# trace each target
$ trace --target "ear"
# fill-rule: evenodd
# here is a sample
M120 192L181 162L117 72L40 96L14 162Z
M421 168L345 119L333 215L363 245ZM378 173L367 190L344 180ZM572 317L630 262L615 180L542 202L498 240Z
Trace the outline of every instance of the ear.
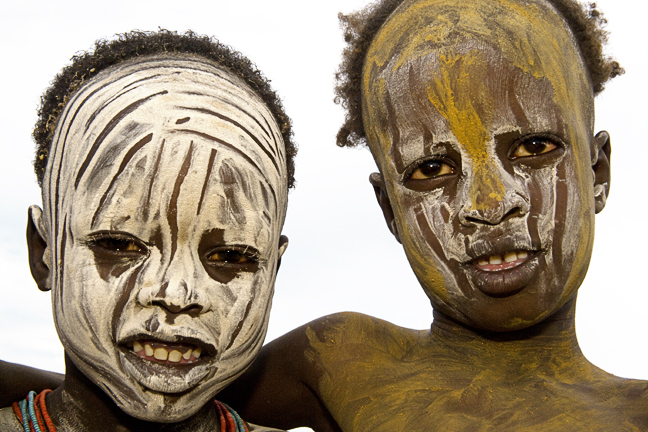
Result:
M50 256L47 243L44 239L48 237L42 225L42 210L37 206L31 206L28 211L28 220L26 234L28 247L29 261L30 269L33 277L41 291L48 291L52 289L50 279L49 256Z
M284 235L281 235L279 240L278 249L279 257L277 265L277 272L279 269L281 264L281 260L283 255L288 247L289 241L288 237Z
M602 211L605 206L609 194L611 177L610 176L611 143L609 134L605 131L600 131L594 138L592 145L592 166L594 177L594 188L595 212L598 213Z
M399 243L401 243L393 212L385 187L384 179L380 173L372 173L369 178L369 180L373 187L378 203L382 210L386 222L390 231Z

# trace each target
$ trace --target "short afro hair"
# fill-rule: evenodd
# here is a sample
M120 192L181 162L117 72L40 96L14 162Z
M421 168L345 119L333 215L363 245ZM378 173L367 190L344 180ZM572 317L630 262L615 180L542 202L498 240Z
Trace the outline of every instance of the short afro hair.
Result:
M156 32L134 31L116 35L113 40L97 40L93 49L73 56L70 64L63 69L54 79L41 98L37 121L32 135L37 147L34 167L39 185L41 186L54 133L60 116L71 97L83 84L101 71L113 65L135 58L157 54L176 53L196 55L215 62L242 79L263 101L271 112L280 128L286 151L287 177L288 188L294 188L294 161L297 151L297 147L293 140L292 122L286 114L279 98L265 77L250 60L240 53L212 38L189 31L183 34L167 30L161 29Z
M364 9L348 15L338 14L344 33L345 40L348 44L343 53L343 59L336 76L335 102L346 110L345 121L338 132L336 142L339 147L353 147L366 144L366 137L362 117L361 91L362 73L366 54L374 37L396 8L402 4L405 0L379 0ZM598 95L604 88L605 82L625 72L619 63L603 54L603 46L607 41L607 32L603 29L607 21L593 2L584 7L575 0L547 0L564 19L574 35L592 82L594 95Z

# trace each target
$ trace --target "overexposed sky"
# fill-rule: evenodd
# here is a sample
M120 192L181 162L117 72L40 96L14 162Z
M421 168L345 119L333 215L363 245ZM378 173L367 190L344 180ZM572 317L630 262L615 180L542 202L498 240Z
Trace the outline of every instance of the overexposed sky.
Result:
M28 205L42 202L31 166L33 147L30 135L35 120L39 96L75 52L90 48L95 40L133 29L154 30L159 27L182 31L189 29L215 37L248 55L273 83L294 123L295 137L301 148L296 162L298 187L289 195L289 210L284 232L291 240L279 273L268 335L269 340L322 315L347 310L369 314L411 328L427 328L431 323L431 307L408 265L400 245L389 234L367 178L376 167L367 149L339 149L334 138L344 113L333 102L333 81L343 44L336 13L354 11L368 2L361 0L251 0L234 2L221 0L172 2L165 0L58 1L26 0L0 4L1 104L0 219L0 359L63 372L63 353L52 323L49 293L39 292L29 273L24 235ZM577 313L577 333L586 356L600 367L619 376L648 379L648 346L645 335L648 330L648 283L643 272L648 267L642 257L648 234L643 222L648 210L645 194L648 154L645 131L648 93L644 21L648 4L636 0L597 0L599 6L606 14L612 34L608 51L626 67L627 74L615 80L597 100L597 128L610 131L613 146L611 194L606 208L597 218L596 241L590 271L580 291Z

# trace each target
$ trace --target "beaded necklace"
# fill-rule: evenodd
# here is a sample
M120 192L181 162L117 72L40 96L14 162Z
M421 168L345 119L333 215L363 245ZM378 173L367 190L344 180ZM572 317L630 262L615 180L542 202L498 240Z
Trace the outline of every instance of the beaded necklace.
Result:
M26 398L19 402L14 402L12 407L18 420L23 426L25 432L57 432L47 410L45 402L45 396L52 390L44 390L37 395L34 391L29 392ZM214 401L220 420L220 432L249 432L247 425L234 410L227 405L218 401Z
M57 432L47 411L45 400L45 396L52 390L44 390L37 395L34 391L29 392L26 398L19 402L14 402L12 406L15 414L19 421L23 426L25 432Z
M220 420L220 432L249 432L247 425L233 409L227 405L221 402L214 400L216 407L219 414Z

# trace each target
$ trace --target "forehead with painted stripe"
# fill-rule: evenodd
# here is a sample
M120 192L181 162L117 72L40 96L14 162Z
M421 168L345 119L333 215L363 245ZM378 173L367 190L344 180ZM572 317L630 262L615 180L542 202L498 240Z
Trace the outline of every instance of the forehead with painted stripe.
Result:
M552 314L573 297L585 274L593 242L594 191L592 165L598 156L593 146L593 95L587 72L572 34L559 14L545 0L412 0L404 2L390 17L376 35L367 54L363 78L363 119L370 147L380 169L395 218L395 226L411 265L436 309L473 326L500 331L527 327Z
M583 61L572 34L559 14L545 0L478 0L411 0L403 3L394 13L375 37L366 58L363 90L364 106L387 106L390 95L404 91L403 83L409 82L413 68L426 67L427 79L418 85L427 93L426 103L438 111L450 131L465 148L480 157L479 143L487 139L486 125L495 119L492 100L507 96L485 82L479 94L468 87L467 74L488 77L488 73L498 73L497 66L509 67L517 70L530 81L546 81L551 89L553 102L569 117L590 132L593 127L593 100L591 87ZM365 116L370 123L378 112L365 110ZM461 120L470 120L474 128L466 128ZM374 134L369 144L378 142ZM385 152L396 151L390 147Z
M148 57L118 65L92 78L72 97L61 116L53 142L43 185L44 217L53 272L53 297L56 326L67 353L81 371L106 391L123 410L136 417L151 420L178 421L194 413L252 362L264 340L278 260L286 245L279 239L287 206L286 155L278 124L264 103L244 82L217 64L197 57L175 55Z

